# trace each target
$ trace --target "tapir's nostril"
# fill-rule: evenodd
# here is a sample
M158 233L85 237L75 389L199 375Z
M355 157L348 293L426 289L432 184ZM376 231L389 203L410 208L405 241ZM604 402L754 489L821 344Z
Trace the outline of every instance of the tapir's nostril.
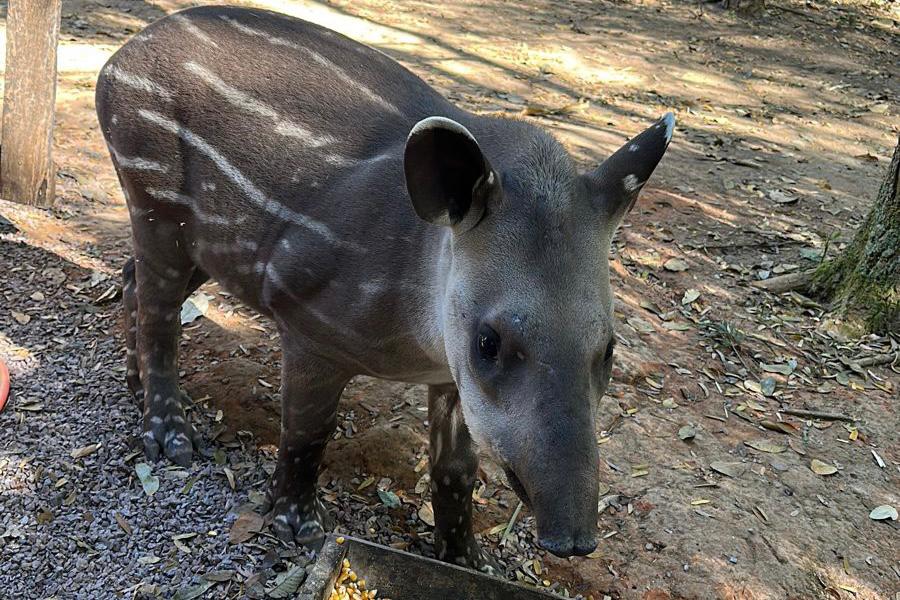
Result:
M566 558L573 555L573 542L570 536L548 539L540 539L539 542L542 547L558 557Z
M573 538L569 536L563 536L556 538L543 538L539 540L540 545L545 549L559 557L582 556L589 554L595 550L597 546L597 541L594 536L580 537L573 541Z
M593 536L583 538L578 538L574 544L573 553L578 556L584 556L591 553L596 549L598 544L597 539Z

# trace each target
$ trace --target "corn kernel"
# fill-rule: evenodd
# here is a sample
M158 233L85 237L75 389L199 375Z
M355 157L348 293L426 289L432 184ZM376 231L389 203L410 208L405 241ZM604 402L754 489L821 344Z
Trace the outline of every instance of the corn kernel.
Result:
M339 537L335 540L337 544L342 544L345 542L345 538L343 537Z

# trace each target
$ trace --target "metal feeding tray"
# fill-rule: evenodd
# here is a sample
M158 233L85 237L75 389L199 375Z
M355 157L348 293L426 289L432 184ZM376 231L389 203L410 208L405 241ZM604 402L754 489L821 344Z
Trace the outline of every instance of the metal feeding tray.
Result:
M345 558L349 560L353 571L366 581L368 589L378 589L377 599L405 600L559 600L558 596L471 570L343 535L343 543L338 544L336 535L328 535L317 560L296 597L300 600L328 600Z

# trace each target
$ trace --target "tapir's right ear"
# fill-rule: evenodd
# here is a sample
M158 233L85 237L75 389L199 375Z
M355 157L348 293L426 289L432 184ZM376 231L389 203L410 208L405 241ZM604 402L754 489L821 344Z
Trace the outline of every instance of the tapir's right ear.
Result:
M667 113L655 124L633 138L606 160L596 170L584 176L588 182L589 192L603 213L604 218L614 231L625 214L631 210L641 190L662 158L671 140L676 119L672 113Z
M435 224L451 226L458 232L466 231L477 224L482 218L488 199L500 190L499 178L492 169L473 135L462 125L448 118L434 116L422 120L412 128L407 141L404 156L404 166L407 188L414 210L420 218Z

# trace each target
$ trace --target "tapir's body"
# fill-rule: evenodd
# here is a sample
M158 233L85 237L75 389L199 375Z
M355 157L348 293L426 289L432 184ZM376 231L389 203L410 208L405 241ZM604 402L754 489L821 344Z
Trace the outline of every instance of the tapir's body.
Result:
M597 468L591 405L605 389L612 349L611 300L605 254L614 227L661 156L671 135L671 120L660 122L664 132L645 139L650 157L631 174L613 173L621 201L583 201L575 211L567 204L592 193L593 179L577 176L568 156L551 137L523 122L474 116L450 104L421 80L383 54L321 27L266 11L207 7L184 11L153 24L118 51L103 70L97 88L98 115L127 198L133 229L136 262L126 267L124 292L129 343L129 384L144 400L145 443L150 457L163 453L180 463L190 462L192 426L186 422L177 385L177 310L184 296L210 277L278 324L284 352L282 441L273 491L276 531L304 542L321 536L326 518L315 500L315 475L334 424L337 400L349 377L359 374L430 384L433 489L440 557L483 567L471 533L469 498L476 464L468 431L503 462L517 491L534 504L544 545L558 554L587 553L595 547ZM541 430L515 418L539 418Z

